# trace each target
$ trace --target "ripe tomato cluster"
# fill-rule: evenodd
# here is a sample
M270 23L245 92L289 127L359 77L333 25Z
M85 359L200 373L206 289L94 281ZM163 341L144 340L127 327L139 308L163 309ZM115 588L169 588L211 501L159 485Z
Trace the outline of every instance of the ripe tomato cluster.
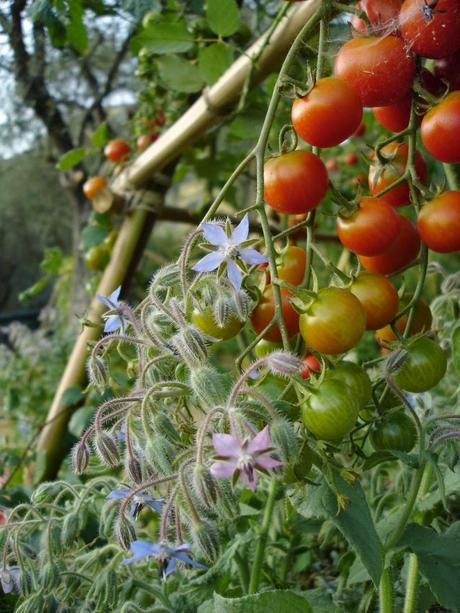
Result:
M300 333L307 351L301 376L308 380L323 369L320 355L340 356L356 346L366 330L374 331L383 352L402 340L408 357L394 379L401 389L410 392L425 391L438 383L447 368L445 354L436 342L422 335L431 329L432 315L421 296L399 295L397 287L389 277L416 263L422 243L434 252L449 253L460 250L460 190L434 191L429 186L427 155L443 163L460 163L460 3L455 0L439 0L434 4L423 0L363 0L356 5L366 14L368 20L352 18L353 37L338 50L333 75L316 79L307 92L295 98L291 110L291 124L303 145L267 159L264 170L264 200L271 209L288 215L287 228L303 217L309 219L324 199L331 185L330 178L340 172L336 156L324 162L319 152L364 134L363 109L370 106L378 123L395 134L381 142L369 156L368 196L361 178L353 182L358 194L350 202L332 186L331 198L339 207L336 222L337 238L360 262L347 284L319 288L303 294L295 289L307 279L307 251L291 243L278 258L276 281L266 274L260 300L250 318L255 332L270 342L280 343L282 336L275 307L274 282L280 285L280 301L285 330L290 338ZM336 441L350 432L370 397L371 384L363 368L328 356L320 384L311 389L302 406L302 418L309 431L323 440ZM383 448L411 451L416 439L412 421L404 413L395 412L373 425L371 441L376 450ZM357 152L348 152L342 159L348 167L359 164ZM343 383L355 391L350 397L343 395ZM436 368L429 364L429 356L436 356ZM416 147L418 135L426 153ZM344 370L349 376L347 381L337 375ZM427 57L433 72L423 65ZM303 237L297 231L290 241ZM399 207L414 207L400 212Z

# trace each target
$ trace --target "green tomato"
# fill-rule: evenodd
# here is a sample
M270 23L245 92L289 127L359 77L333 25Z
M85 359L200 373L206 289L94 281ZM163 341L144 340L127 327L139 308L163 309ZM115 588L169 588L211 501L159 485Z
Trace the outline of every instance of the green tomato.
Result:
M92 271L97 271L104 270L108 263L110 259L110 254L103 245L98 245L91 248L86 252L84 257L87 268Z
M447 361L446 354L438 344L432 340L426 337L422 337L413 342L408 348L408 354L401 368L394 374L393 378L396 384L402 389L409 392L417 393L426 391L434 387L443 377L447 368Z
M282 343L275 342L269 341L263 339L258 342L254 348L254 352L257 358L259 359L275 351L284 349Z
M371 398L372 392L372 386L368 375L362 367L350 361L340 361L332 368L327 373L326 378L341 382L349 387L358 401L361 410L364 408Z
M243 326L243 324L236 315L231 314L223 326L219 326L214 317L212 307L207 307L201 311L197 309L195 309L192 314L192 322L202 332L211 337L221 340L226 340L235 337L240 331Z
M354 426L357 418L360 406L355 393L352 389L342 382L334 379L325 379L318 388L312 390L302 403L301 408L301 414L303 422L307 429L319 439L332 442L337 442L350 433Z
M409 415L402 412L398 412L388 416L381 422L376 424L370 435L370 441L375 450L393 450L397 451L410 452L415 445L417 438L417 432L414 422Z

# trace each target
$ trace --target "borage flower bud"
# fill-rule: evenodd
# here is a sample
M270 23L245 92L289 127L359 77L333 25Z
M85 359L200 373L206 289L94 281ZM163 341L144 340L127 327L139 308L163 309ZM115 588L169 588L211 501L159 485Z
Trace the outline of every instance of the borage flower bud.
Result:
M54 499L59 490L59 485L55 483L51 482L46 482L39 485L36 490L32 493L31 500L34 504L41 504L52 499Z
M83 474L87 467L89 462L90 452L88 445L80 442L76 444L73 448L71 457L72 465L74 472L78 475Z
M222 376L217 370L210 366L201 366L200 368L192 369L190 376L190 386L198 399L202 402L205 407L212 407L224 404L228 391Z
M87 368L88 376L89 380L100 393L104 391L108 384L109 377L107 369L105 362L101 356L91 354L87 362Z
M200 504L207 509L214 511L218 498L217 481L206 466L197 464L194 468L193 473L193 489Z
M132 481L137 484L142 484L142 471L140 462L136 458L132 456L128 456L126 462L126 470L127 474Z
M276 351L267 355L264 359L267 366L273 374L287 377L299 374L302 366L302 362L298 356L284 351Z
M61 543L62 530L61 525L55 520L49 521L48 527L47 542L49 547L50 555L53 554L59 556L62 551L62 541Z
M40 573L40 582L45 592L50 592L59 585L60 574L58 566L55 563L47 562L43 567Z
M111 467L115 467L119 465L120 461L120 456L118 447L115 439L105 432L97 432L94 443L97 453L101 460L107 465Z
M218 499L214 509L217 515L220 517L228 519L234 519L240 512L239 505L239 501L234 492L229 482L219 479L217 483Z
M270 425L270 434L273 447L277 449L283 459L290 463L295 462L298 458L299 450L298 443L292 424L285 419L281 418L275 418Z
M119 515L114 525L114 535L116 540L121 547L126 550L130 550L130 543L136 540L136 533L134 524L124 515Z
M179 266L176 264L169 264L157 270L153 278L150 286L150 290L155 294L158 289L168 289L179 286L180 280L180 275Z
M99 531L99 535L103 538L107 539L112 538L113 530L119 510L119 506L111 503L110 504L106 504L102 507L100 515Z
M63 522L62 530L61 535L61 542L64 547L69 547L73 545L79 533L80 529L80 521L79 516L77 512L70 512L65 518Z
M252 302L248 294L244 290L240 290L233 293L234 303L237 315L241 322L245 322L248 320L251 310Z
M219 555L219 538L217 528L214 522L204 520L192 525L191 530L191 534L194 546L194 548L202 554L206 561L212 563L216 561Z
M196 367L203 363L207 360L208 355L203 335L194 328L189 326L172 337L171 342L185 362L191 367Z
M224 296L219 296L215 301L213 312L214 317L215 321L219 327L223 327L227 321L229 316L229 306Z
M157 433L152 438L147 444L145 451L145 458L147 462L153 469L157 473L162 476L170 475L172 471L172 463L176 455L176 449L165 437Z
M390 354L387 358L385 364L385 372L392 374L401 368L405 361L407 357L407 351L404 349L398 349Z

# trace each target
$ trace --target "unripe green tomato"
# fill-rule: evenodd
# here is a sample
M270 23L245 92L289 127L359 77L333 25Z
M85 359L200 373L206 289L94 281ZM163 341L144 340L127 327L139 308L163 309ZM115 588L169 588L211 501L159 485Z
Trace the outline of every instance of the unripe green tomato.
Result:
M213 337L220 340L226 340L232 338L238 334L243 326L243 324L236 315L232 314L228 317L226 323L222 327L217 324L213 314L212 307L207 307L201 311L197 309L195 309L192 314L192 322L198 329L209 336Z
M87 268L92 271L99 271L104 269L107 265L110 259L110 255L103 245L98 245L91 248L86 252L84 257Z
M103 246L109 251L111 251L118 235L118 234L117 230L112 230L106 237L103 242Z
M417 438L417 433L415 425L410 416L402 412L397 412L387 417L381 422L376 424L374 429L370 432L370 441L375 450L393 450L397 451L410 452L415 445Z
M364 369L359 365L349 361L343 361L339 362L327 372L326 379L333 379L347 385L352 391L360 406L360 410L364 408L371 398L372 392L372 386L369 377Z
M395 383L403 390L415 393L423 392L428 390L435 386L443 377L447 368L447 360L446 355L442 348L434 341L426 337L422 337L413 342L408 348L408 354L402 366L393 376Z
M314 455L312 449L308 445L304 445L298 459L294 465L286 465L284 475L285 482L289 484L301 481L309 475L312 467Z
M310 395L302 402L301 409L302 420L307 429L319 439L332 442L337 442L350 433L354 426L359 412L359 404L352 389L342 382L334 379L325 379L319 387L311 391Z
M254 348L254 352L257 358L259 359L275 351L284 349L282 343L268 341L263 339L258 342Z

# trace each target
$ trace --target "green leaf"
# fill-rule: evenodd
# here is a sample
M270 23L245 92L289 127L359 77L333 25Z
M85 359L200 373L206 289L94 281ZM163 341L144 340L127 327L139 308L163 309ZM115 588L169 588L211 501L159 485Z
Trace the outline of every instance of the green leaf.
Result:
M81 247L84 252L95 246L100 245L107 236L107 230L99 226L93 225L89 225L82 231L81 238Z
M133 40L134 48L144 48L152 53L160 55L174 53L183 53L188 51L194 46L194 38L192 33L188 31L187 27L185 22L176 22L170 23L166 22L150 22Z
M106 123L102 123L91 135L91 141L92 145L96 148L100 148L104 146L108 141L110 137L109 131L108 127Z
M285 613L287 610L290 613L313 613L308 601L296 592L288 590L273 590L246 596L239 598L225 598L216 593L214 596L214 613Z
M66 389L63 394L61 400L61 404L64 406L70 407L75 405L83 400L84 396L81 389L77 384Z
M224 37L230 36L236 32L240 26L240 18L238 6L235 0L207 0L207 19L210 27L217 35Z
M211 84L218 80L218 79L232 63L233 59L233 50L223 43L216 43L200 49L198 55L198 67L202 76L206 83Z
M84 16L84 10L80 0L73 0L69 4L69 8L68 17L69 21L66 27L66 33L68 42L78 53L82 54L86 53L88 45L87 33L83 18Z
M87 154L86 148L75 148L65 153L59 160L56 166L57 169L61 171L65 171L69 170L78 164L84 159Z
M441 605L455 611L460 610L460 522L454 522L444 534L438 534L433 529L413 524L408 525L397 546L407 546L417 555L421 573L427 580L434 595Z
M316 487L309 485L305 487L303 497L298 495L298 500L292 499L298 512L307 518L314 517L321 517L330 519L356 552L375 584L378 585L383 567L383 548L375 527L361 484L357 480L352 483L346 481L334 470L334 487L341 496L345 498L345 509L339 509L337 495L329 484L325 482Z
M78 438L82 436L82 435L89 425L91 421L94 416L94 410L89 407L82 407L73 413L68 425L69 432Z
M176 91L187 93L191 93L199 91L203 85L203 80L197 66L175 55L170 55L157 60L157 64L161 80L166 87Z
M42 261L40 264L40 269L47 273L51 275L55 275L60 272L63 261L63 255L62 250L58 247L51 247L45 249Z
M455 370L460 374L460 324L455 327L452 333L452 360Z
M372 453L365 461L363 467L364 470L368 470L386 461L395 461L399 460L413 468L418 468L418 459L416 455L404 453L405 452L386 450L382 450Z

